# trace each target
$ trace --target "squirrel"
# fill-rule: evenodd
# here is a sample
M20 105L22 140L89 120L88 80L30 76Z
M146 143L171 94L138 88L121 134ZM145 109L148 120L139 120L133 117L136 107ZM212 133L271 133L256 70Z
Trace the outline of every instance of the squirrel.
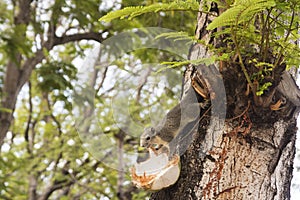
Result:
M148 148L151 148L154 153L159 154L163 153L167 153L167 155L171 156L175 153L177 146L178 141L176 140L181 140L181 137L185 136L192 130L199 121L200 117L200 109L202 106L202 104L188 96L184 99L166 114L166 116L160 121L156 127L152 127L146 128L140 137L140 146Z
M172 132L172 131L163 132L161 131L156 131L156 129L152 127L148 127L150 128L146 128L140 138L140 146L152 149L153 152L157 155L163 153L167 153L168 156L170 153L169 141L170 139L172 140L176 133L176 130Z

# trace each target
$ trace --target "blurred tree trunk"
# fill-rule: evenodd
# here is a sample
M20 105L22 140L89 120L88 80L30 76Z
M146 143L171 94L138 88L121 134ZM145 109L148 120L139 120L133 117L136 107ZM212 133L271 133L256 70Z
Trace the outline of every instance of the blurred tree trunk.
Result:
M212 116L204 116L194 134L194 140L192 144L181 158L181 172L180 177L176 184L168 188L152 194L151 199L161 200L170 199L235 199L276 199L281 200L290 199L290 188L295 150L296 126L296 118L299 113L300 101L300 93L292 76L285 70L285 66L278 66L274 73L273 90L264 96L256 97L247 92L247 83L239 64L220 63L213 66L188 66L184 78L184 92L191 86L191 78L194 73L200 73L204 68L208 68L213 74L215 69L221 73L226 91L227 107L225 124L219 123L223 119ZM207 14L199 13L196 34L199 39L215 46L226 46L220 41L216 41L206 29L207 24L213 20ZM190 56L191 60L211 57L209 51L202 44L197 44L192 47ZM219 14L218 9L214 3L211 10ZM210 88L210 98L219 98L211 96L216 88ZM271 109L277 102L281 102L280 107ZM206 80L207 85L212 85L210 79Z

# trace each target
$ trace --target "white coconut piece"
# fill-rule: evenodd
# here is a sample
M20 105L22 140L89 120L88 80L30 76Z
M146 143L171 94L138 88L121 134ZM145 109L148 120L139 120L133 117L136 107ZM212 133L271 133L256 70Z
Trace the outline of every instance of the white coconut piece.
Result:
M170 166L170 167L166 169L161 173L157 176L156 177L150 189L153 190L160 190L164 188L168 187L174 184L175 184L179 177L180 173L180 169L179 165L173 165L175 166Z
M168 155L165 153L157 155L149 149L150 154L149 159L141 163L136 163L134 167L131 169L131 173L132 179L133 184L140 188L152 190L159 190L170 186L174 184L178 180L180 173L180 157L177 155L174 156L172 160L169 160Z
M145 172L146 174L147 175L151 175L156 174L165 168L168 164L168 158L167 154L161 154L157 155L151 150L149 151L150 155L149 159L141 163L136 163L135 165L136 175L140 176L144 175Z

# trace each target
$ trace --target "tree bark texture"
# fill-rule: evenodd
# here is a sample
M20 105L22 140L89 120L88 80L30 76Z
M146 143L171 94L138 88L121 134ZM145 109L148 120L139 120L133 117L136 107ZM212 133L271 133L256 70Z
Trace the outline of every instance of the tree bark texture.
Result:
M187 150L181 157L181 172L180 177L176 184L170 187L152 194L150 199L160 200L171 199L204 199L237 200L241 199L286 200L290 199L290 189L295 151L296 127L296 117L299 113L300 103L300 92L291 75L285 70L285 66L278 66L274 73L273 87L264 95L257 97L247 92L247 82L239 64L217 63L214 66L189 66L185 72L183 90L183 94L191 85L193 73L201 74L205 67L212 72L217 69L222 77L226 93L226 118L224 123L219 123L223 120L218 115L214 115L210 112L201 111L202 119L194 135L194 140ZM213 19L208 14L199 13L196 33L197 37L208 44L216 45L225 45L220 41L216 41L206 29L207 24ZM190 55L191 60L210 57L210 53L204 45L197 44L192 47ZM209 87L210 99L219 98L217 88ZM271 106L280 100L280 109L272 110ZM215 79L208 79L204 76L203 80L210 86ZM212 12L219 12L215 4L212 5Z

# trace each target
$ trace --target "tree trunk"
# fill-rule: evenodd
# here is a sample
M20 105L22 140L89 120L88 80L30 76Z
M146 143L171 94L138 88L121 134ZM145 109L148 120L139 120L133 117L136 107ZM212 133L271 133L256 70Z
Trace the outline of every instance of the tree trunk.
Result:
M204 115L194 136L194 140L187 150L181 157L181 174L176 184L170 187L152 194L150 199L162 200L169 199L234 199L276 199L281 200L290 199L290 188L295 150L296 126L296 117L299 113L300 103L300 92L291 76L285 71L285 66L278 66L275 72L273 86L271 90L264 96L258 97L247 92L247 82L239 65L230 65L222 63L209 66L189 66L185 72L183 91L187 91L192 85L192 78L198 75L206 84L209 91L212 107L215 106L215 110L209 111L210 115ZM218 45L225 45L220 41L216 41L206 29L207 24L213 20L207 14L199 13L196 36L207 44ZM217 113L221 108L217 106L225 105L223 99L216 100L222 97L221 91L214 82L219 72L222 76L226 93L226 119L222 119L223 113ZM192 47L190 55L191 60L211 57L210 53L204 45L197 44ZM282 102L279 109L270 109L278 102ZM217 7L213 4L211 10L219 15ZM201 111L202 115L207 112Z

